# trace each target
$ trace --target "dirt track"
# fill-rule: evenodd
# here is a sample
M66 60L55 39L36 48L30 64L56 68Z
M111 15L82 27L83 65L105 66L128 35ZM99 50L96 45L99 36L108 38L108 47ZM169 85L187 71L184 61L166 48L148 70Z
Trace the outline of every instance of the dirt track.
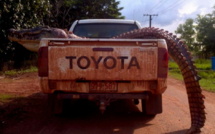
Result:
M163 95L163 113L158 115L154 118L140 115L140 103L137 107L130 100L124 100L113 102L107 109L104 115L101 116L97 106L92 102L84 100L80 101L73 101L69 106L66 113L60 116L53 116L48 113L47 104L47 96L40 92L39 82L36 73L30 73L14 78L7 78L7 79L0 77L0 93L16 95L18 98L6 103L0 102L0 133L7 134L18 134L16 133L30 134L101 134L161 134L165 133L170 134L183 134L190 126L190 116L185 88L183 82L170 78L168 80L168 88ZM215 94L205 91L202 93L206 96L205 104L206 106L207 118L205 126L202 130L203 134L215 134L215 118L214 114L215 110Z

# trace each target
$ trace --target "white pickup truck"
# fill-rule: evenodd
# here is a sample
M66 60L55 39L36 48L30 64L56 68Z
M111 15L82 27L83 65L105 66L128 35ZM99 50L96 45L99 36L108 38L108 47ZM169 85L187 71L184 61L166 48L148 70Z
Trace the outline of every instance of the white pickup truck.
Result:
M87 99L99 101L101 111L104 112L106 105L113 100L120 99L132 99L137 104L141 98L142 110L143 113L151 115L155 115L162 112L162 94L166 89L166 83L168 68L168 54L166 42L162 39L113 39L114 36L137 29L141 28L140 24L136 21L130 20L106 19L89 19L85 20L78 20L74 22L69 31L83 38L83 39L44 38L40 43L39 54L39 74L42 91L53 96L58 100L67 99Z

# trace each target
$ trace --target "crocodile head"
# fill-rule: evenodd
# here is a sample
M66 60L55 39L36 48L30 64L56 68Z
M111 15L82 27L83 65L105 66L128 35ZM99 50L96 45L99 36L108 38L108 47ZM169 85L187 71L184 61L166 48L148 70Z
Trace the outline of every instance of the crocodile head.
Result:
M37 28L28 29L24 29L20 30L10 29L9 32L8 36L9 40L17 42L22 45L27 49L31 51L37 52L39 48L39 44L41 39L44 38L76 38L76 36L74 35L68 34L62 29L57 28L41 27L35 27Z

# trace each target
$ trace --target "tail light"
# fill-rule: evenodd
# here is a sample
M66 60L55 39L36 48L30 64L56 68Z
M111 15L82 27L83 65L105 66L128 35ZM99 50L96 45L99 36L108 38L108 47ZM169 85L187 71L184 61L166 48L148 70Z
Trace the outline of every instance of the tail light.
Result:
M158 48L158 61L159 59L158 64L158 78L167 78L168 72L168 52L166 48Z
M39 48L38 57L38 75L41 77L47 77L48 75L48 47L41 47Z

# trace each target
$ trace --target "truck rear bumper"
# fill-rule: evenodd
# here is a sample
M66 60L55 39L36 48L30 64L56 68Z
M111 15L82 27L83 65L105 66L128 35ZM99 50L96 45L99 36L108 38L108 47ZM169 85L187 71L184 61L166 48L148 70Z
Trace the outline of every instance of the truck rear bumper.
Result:
M100 94L92 93L58 93L58 94L57 98L60 99L84 99L95 100L112 99L148 99L148 94L146 93L138 94L140 93L128 93L122 94L122 93L120 94L116 93L108 94L104 94L98 93Z
M128 94L135 93L139 94L145 92L150 92L154 94L162 94L166 89L167 88L166 79L162 79L146 81L124 81L108 82L107 85L103 84L106 83L102 81L99 86L101 86L100 87L93 90L92 91L91 84L90 86L91 81L67 81L49 80L48 77L41 77L40 80L41 88L44 93L53 93L57 91L68 93L82 94L90 94L94 93L99 94L103 93L106 94L123 94L130 93ZM107 86L109 87L107 88L103 88L103 86ZM112 83L116 85L111 85L111 82Z

